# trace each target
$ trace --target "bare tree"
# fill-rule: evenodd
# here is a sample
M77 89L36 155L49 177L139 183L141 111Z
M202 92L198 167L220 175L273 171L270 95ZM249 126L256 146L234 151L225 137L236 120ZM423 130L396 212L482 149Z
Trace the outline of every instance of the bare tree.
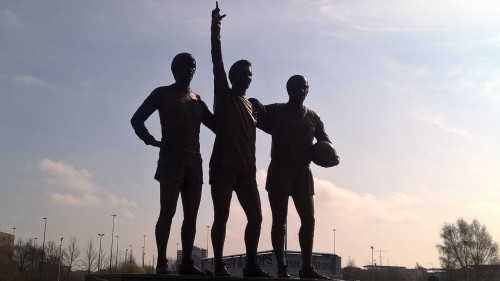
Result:
M29 259L31 252L31 246L29 246L33 243L32 239L27 240L29 241L24 242L20 237L17 241L16 245L14 246L14 250L13 257L15 262L18 266L20 271L23 272L27 270L29 265Z
M53 241L51 240L47 242L45 248L45 262L46 262L50 264L58 264L59 258L59 245L58 245Z
M445 223L442 228L440 235L443 240L443 244L437 245L440 255L441 266L451 272L459 272L463 279L477 281L488 280L494 272L489 265L498 265L500 261L498 253L498 244L494 242L490 234L486 231L486 227L480 224L478 220L474 219L469 225L463 218L459 218L455 224L449 224Z
M171 257L168 257L168 266L169 270L173 271L177 271L178 269L178 262L181 262L179 261L175 258Z
M78 245L76 237L72 236L69 241L67 247L65 252L64 250L64 257L67 263L68 269L68 275L69 275L71 271L73 266L78 262L78 259L81 254L81 250Z
M98 254L96 249L94 245L93 239L91 238L88 243L86 248L84 249L83 253L83 257L81 261L87 273L88 274L89 274L97 268L97 262Z
M351 280L355 280L359 279L361 269L357 267L354 259L349 259L348 263L347 264L342 270L342 274L344 279L348 280L353 279Z
M41 260L41 248L36 246L35 241L37 240L33 240L32 246L30 252L30 258L31 268L30 270L32 275L35 270L35 269L39 264Z
M109 263L110 261L107 257L106 253L103 251L101 251L100 264L100 271L107 271L108 267L109 269Z

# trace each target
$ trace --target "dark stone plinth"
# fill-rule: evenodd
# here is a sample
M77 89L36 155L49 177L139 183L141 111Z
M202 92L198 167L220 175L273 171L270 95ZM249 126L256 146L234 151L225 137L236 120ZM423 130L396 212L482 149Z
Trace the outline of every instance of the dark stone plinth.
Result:
M94 274L92 275L87 275L85 280L88 281L165 281L169 280L174 281L174 280L189 281L210 281L214 280L237 281L263 281L276 280L279 278L255 278L233 277L224 277L202 276L184 276L172 274L168 275L146 274ZM306 281L314 279L294 279L297 280Z
M173 274L164 275L152 274L94 274L90 275L87 275L85 280L88 281L165 281L169 280L173 281L176 280L197 281L220 280L220 277L204 276L188 276ZM230 280L240 280L243 278L234 277L236 278L231 277ZM223 279L228 279L227 277Z

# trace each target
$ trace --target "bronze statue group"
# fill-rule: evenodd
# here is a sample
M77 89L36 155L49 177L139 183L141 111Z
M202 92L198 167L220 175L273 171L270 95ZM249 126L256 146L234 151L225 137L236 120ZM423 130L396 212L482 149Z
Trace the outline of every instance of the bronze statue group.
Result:
M182 257L178 269L180 275L206 275L207 273L196 267L192 259L192 252L196 229L196 221L202 192L203 176L199 137L201 122L216 134L209 166L209 179L214 210L214 218L211 234L214 256L213 275L218 276L231 276L223 263L223 251L232 195L234 191L247 217L244 239L246 248L246 262L242 276L268 278L273 277L260 268L256 261L262 220L261 203L257 188L255 154L256 127L272 136L271 161L268 171L266 183L272 215L271 239L278 266L277 273L278 278L289 278L284 252L285 229L288 206L288 197L292 197L301 221L299 236L302 258L300 278L330 279L313 269L311 260L315 222L314 213L314 183L310 168L312 141L331 143L318 114L302 105L308 93L308 80L302 75L293 75L286 84L289 99L287 103L263 105L256 99L245 97L252 80L252 64L246 60L239 60L232 65L227 75L223 64L220 34L222 17L218 5L212 12L211 41L214 82L213 115L199 96L191 90L190 84L196 69L196 60L190 53L177 54L172 61L171 68L175 81L172 85L156 88L145 100L132 117L131 122L136 134L147 144L159 148L159 157L155 178L160 184L160 213L155 229L158 258L156 268L156 274L169 274L166 252L172 221L180 193L184 215L181 231ZM156 140L145 127L145 122L155 110L159 112L162 136L161 141ZM336 155L333 162L329 167L339 163Z

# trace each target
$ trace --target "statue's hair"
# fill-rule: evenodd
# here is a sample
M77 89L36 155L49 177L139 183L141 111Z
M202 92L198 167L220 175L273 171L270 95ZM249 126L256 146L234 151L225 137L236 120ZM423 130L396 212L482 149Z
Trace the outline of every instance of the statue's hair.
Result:
M236 70L237 69L240 67L250 67L252 66L250 62L250 61L242 59L237 61L230 67L229 74L229 79L231 83L233 82Z
M195 60L194 56L189 53L183 52L184 53L177 54L173 59L171 65L171 70L175 75L176 70L177 70L181 62L188 60Z
M291 86L292 82L298 79L304 79L306 78L302 75L294 75L292 76L291 76L288 80L286 84L286 86L287 92Z

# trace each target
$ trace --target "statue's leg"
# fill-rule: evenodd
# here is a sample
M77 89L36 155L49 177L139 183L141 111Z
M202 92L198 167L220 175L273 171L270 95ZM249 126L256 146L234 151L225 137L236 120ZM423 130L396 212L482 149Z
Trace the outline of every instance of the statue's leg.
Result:
M247 217L247 224L245 230L246 258L246 264L252 266L257 266L256 260L257 254L257 250L260 236L262 220L261 202L260 199L256 184L250 185L241 185L236 191L238 199Z
M315 222L314 213L314 206L313 195L303 194L293 195L292 196L296 209L301 221L301 226L299 232L299 241L301 249L302 257L302 268L310 268L312 265L311 261L312 257L312 253L313 245Z
M224 266L223 265L222 261L224 244L226 232L226 224L228 220L233 189L231 184L227 183L211 183L211 191L214 210L214 219L211 232L211 236L212 240L214 255L214 269L216 270Z
M173 216L175 215L177 203L179 195L179 184L170 181L162 180L160 183L160 213L155 229L155 233L157 246L158 256L158 262L166 262L167 258L166 254L167 248L167 244L169 237L172 221Z
M271 190L268 193L269 203L271 208L272 214L272 220L271 239L275 255L276 255L278 269L282 268L286 263L285 261L284 250L285 237L287 217L288 205L288 194Z
M191 184L185 185L181 192L181 198L182 200L184 217L181 230L182 252L183 250L182 259L182 263L191 263L192 257L192 251L195 238L197 217L198 212L201 198L202 190L202 184Z

